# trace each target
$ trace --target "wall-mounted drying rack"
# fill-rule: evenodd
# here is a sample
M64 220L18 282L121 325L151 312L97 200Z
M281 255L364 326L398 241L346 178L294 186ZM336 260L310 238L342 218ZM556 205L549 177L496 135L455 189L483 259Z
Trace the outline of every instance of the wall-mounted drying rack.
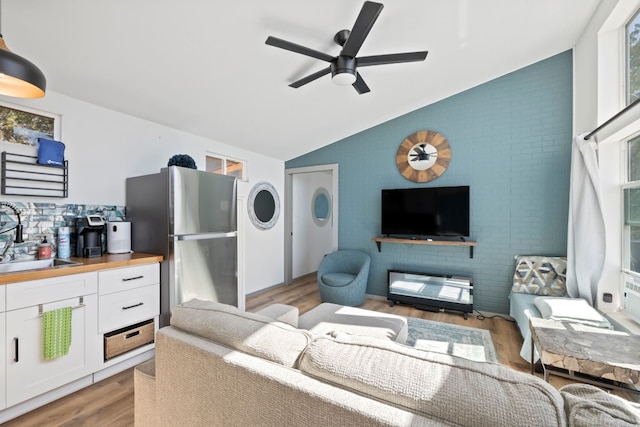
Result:
M64 160L64 167L38 164L36 156L25 155L6 152L2 152L1 161L2 169L0 190L2 195L35 196L64 198L68 197L68 161Z
M72 309L75 309L85 307L84 301L84 297L80 295L79 299L79 303L77 306L73 306ZM38 313L39 317L42 317L44 314L43 308L43 304L39 304L38 307Z

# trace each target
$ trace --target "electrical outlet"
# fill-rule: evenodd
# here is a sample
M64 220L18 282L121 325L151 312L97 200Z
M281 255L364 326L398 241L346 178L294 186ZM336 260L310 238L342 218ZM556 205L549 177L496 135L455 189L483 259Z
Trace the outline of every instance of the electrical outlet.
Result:
M609 303L611 303L613 299L613 297L611 293L604 293L603 296L603 301Z

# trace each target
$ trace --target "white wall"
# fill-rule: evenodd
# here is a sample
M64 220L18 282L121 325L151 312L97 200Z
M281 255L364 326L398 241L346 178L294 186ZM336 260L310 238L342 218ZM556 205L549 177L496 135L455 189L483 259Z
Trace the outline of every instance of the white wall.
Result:
M618 0L603 0L579 40L574 49L574 134L592 131L598 124L598 40L598 34L604 22L608 18L616 4Z
M246 199L251 188L256 182L267 181L274 186L283 201L284 175L284 162L211 140L136 118L49 91L43 99L29 100L0 97L0 101L7 102L61 115L61 139L66 145L65 156L69 163L69 198L59 199L31 197L2 196L4 200L61 203L125 205L125 181L127 177L154 173L166 166L169 158L175 154L187 154L194 158L199 169L204 170L206 152L215 153L246 161L248 182L239 182L237 195ZM245 291L249 293L283 283L283 221L281 217L275 227L268 231L259 231L250 222L245 209L243 215L245 233L244 238ZM0 151L18 152L35 155L35 148L0 142Z
M312 198L317 188L324 188L332 196L333 178L331 172L313 172L311 173L302 173L293 175L292 192L293 209L292 214L292 229L293 233L292 246L292 277L296 278L312 272L316 271L323 256L333 251L333 240L332 236L334 223L332 216L328 223L320 228L314 221L312 215Z
M621 66L624 62L624 35L620 30L640 4L639 0L604 0L576 45L574 52L574 134L589 132L618 112L625 106L624 85L624 71ZM619 274L621 266L621 208L620 185L624 177L622 173L623 146L619 141L624 136L619 132L615 135L607 135L607 131L598 136L598 156L602 182L601 186L606 230L606 252L605 265L598 289L598 308L604 311L617 311L621 304L621 287ZM604 303L602 297L602 293L611 293L614 297L612 303Z

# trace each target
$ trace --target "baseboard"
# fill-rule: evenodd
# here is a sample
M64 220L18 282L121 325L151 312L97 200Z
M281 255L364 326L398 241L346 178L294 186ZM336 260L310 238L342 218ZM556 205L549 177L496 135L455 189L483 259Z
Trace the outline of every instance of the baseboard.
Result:
M370 299L386 301L387 299L387 297L385 296L376 295L372 294L367 294L366 293L365 298Z
M255 291L251 293L245 294L245 298L248 298L257 296L269 291L273 290L286 285L285 283L278 283L280 284L273 285L269 287Z

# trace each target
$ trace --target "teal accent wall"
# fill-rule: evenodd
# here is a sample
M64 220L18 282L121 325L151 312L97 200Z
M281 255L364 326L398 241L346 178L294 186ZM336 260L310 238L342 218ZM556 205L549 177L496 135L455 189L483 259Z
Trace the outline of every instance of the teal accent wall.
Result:
M339 163L339 249L359 249L370 254L372 259L367 293L386 296L387 270L394 269L469 276L474 279L474 308L481 311L509 313L509 295L516 255L566 255L569 180L572 131L572 51L567 51L438 102L361 132L315 151L286 162L286 168ZM418 245L383 244L380 254L371 238L380 235L380 190L384 188L407 188L469 185L471 193L471 239L477 241L474 258L470 260L468 248ZM429 183L417 184L407 180L398 172L395 162L397 147L409 135L420 130L435 130L447 138L452 150L452 161L442 176ZM367 103L366 95L361 95L362 102Z

